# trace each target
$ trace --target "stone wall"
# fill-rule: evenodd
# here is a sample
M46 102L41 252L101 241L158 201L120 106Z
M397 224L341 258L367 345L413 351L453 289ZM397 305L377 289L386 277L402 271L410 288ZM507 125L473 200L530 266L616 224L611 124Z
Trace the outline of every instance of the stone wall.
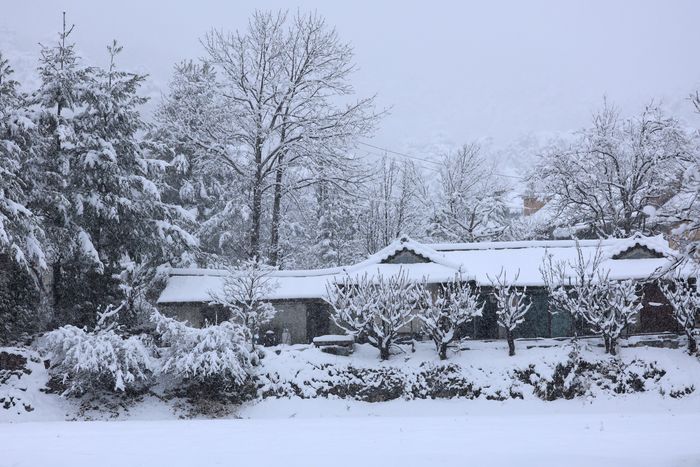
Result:
M345 334L331 322L328 313L328 305L321 301L314 301L301 300L297 301L272 301L278 312L271 322L262 328L262 334L269 330L274 331L277 342L281 339L282 332L285 328L289 330L293 343L308 343L317 335L333 333ZM186 322L195 327L202 327L206 322L215 323L228 319L228 313L220 307L199 303L179 303L177 304L161 304L160 309L164 314ZM310 326L309 319L321 320L320 325Z

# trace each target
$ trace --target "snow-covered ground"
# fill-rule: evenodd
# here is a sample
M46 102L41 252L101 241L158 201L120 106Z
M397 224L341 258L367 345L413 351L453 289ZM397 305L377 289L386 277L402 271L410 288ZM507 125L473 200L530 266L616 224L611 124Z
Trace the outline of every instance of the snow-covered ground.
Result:
M700 464L700 444L697 440L700 406L679 401L659 405L648 399L639 398L622 404L591 404L578 401L539 403L476 401L399 401L377 404L328 400L265 402L241 413L254 418L233 420L148 421L0 424L0 438L4 441L0 465L15 466L91 467L252 465L261 466L423 466L441 465L544 466L616 466L695 466Z
M79 402L40 391L49 377L38 355L25 349L5 349L29 355L28 373L0 384L0 398L13 398L14 407L0 411L0 421L29 423L0 423L0 466L202 466L219 465L390 466L471 465L566 466L700 466L700 444L697 437L700 420L700 390L678 397L669 396L675 390L700 387L700 362L680 349L623 346L620 361L630 365L636 360L663 370L663 375L645 380L645 391L625 394L595 389L585 396L548 402L536 397L528 384L518 383L524 399L491 400L486 396L514 385L509 372L533 365L542 377L566 357L570 349L559 341L518 341L518 355L508 358L504 342L467 342L463 351L451 354L448 362L458 365L462 374L482 387L482 395L472 399L424 399L417 395L380 403L318 396L315 389L334 384L333 373L351 367L368 370L394 369L408 378L428 365L439 364L433 348L427 343L380 363L375 349L360 345L351 357L329 355L307 345L269 349L261 367L268 385L283 388L293 385L304 386L301 397L270 397L245 404L218 420L178 420L189 413L177 401L148 396L121 408L79 407ZM606 358L594 339L583 343L581 353L588 361ZM76 419L110 419L114 416L120 421L64 421ZM623 344L638 344L645 338L636 337Z

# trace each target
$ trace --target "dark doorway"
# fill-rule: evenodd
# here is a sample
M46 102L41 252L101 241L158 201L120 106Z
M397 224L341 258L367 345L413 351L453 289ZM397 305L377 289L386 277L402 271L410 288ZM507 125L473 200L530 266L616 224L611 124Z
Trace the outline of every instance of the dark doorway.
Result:
M677 332L678 328L677 324L673 316L671 306L656 283L646 283L643 287L642 307L639 317L639 321L638 332L645 333L662 332L666 331Z
M316 302L312 302L307 305L306 320L306 329L308 342L311 343L314 337L328 334L330 327L330 317L328 305Z

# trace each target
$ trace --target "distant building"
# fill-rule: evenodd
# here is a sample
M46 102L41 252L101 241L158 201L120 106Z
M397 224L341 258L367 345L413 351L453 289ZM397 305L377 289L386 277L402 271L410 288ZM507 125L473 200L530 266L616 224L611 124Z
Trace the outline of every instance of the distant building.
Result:
M269 327L280 337L283 330L288 328L293 343L305 343L320 335L339 332L330 321L329 305L326 301L328 287L347 278L390 276L401 272L416 281L424 281L437 286L459 276L480 286L486 304L483 316L475 319L463 333L474 338L499 338L499 330L496 322L495 303L487 297L493 279L503 271L516 286L526 287L533 304L524 322L516 332L518 337L555 337L572 335L576 325L566 314L551 314L548 310L548 299L540 269L547 254L553 261L573 264L577 257L577 244L584 256L592 257L599 249L603 259L600 266L612 280L632 279L642 281L657 278L671 266L676 253L663 237L635 236L627 239L583 240L552 240L503 242L422 244L407 238L398 240L358 264L329 269L276 271L272 274L278 286L268 298L280 311ZM198 326L221 316L222 311L209 304L210 294L220 292L227 271L204 269L171 269L167 284L158 301L161 311ZM654 283L644 284L643 307L636 325L628 331L633 333L675 331L676 327L669 305ZM420 331L417 323L409 331Z

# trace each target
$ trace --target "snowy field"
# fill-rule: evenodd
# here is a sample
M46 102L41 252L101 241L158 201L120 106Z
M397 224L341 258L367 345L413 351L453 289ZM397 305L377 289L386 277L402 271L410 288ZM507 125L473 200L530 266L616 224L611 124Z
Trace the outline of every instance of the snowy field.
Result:
M245 403L220 419L177 419L188 415L176 404L150 395L116 413L97 407L80 415L77 401L40 391L49 377L40 358L28 361L31 372L0 386L0 396L18 401L12 409L0 413L0 422L1 451L0 466L68 466L72 467L115 466L202 466L225 465L285 466L430 466L435 465L560 466L700 466L700 395L698 390L678 398L669 395L675 390L700 387L700 363L682 350L645 347L622 347L620 360L628 363L636 360L655 363L665 374L645 382L646 391L622 394L593 387L588 395L569 400L544 401L533 394L531 386L513 381L508 372L534 364L542 376L567 355L568 346L547 341L518 342L519 354L508 358L504 342L469 342L467 350L451 354L449 362L459 364L464 375L482 386L482 396L472 399L399 398L386 402L364 402L349 399L314 397L313 383L320 388L335 384L324 365L341 370L349 365L365 369L393 368L409 375L437 359L430 345L418 345L416 351L396 355L386 362L379 362L375 349L360 345L350 358L325 354L310 346L296 346L279 351L271 350L262 363L268 385L283 388L294 382L308 398L270 397ZM518 383L524 399L488 400L485 395L503 391ZM606 358L594 340L584 344L583 354L590 361ZM114 421L65 421L90 419ZM638 343L639 337L625 343Z
M657 402L636 399L622 403L615 401L593 405L579 402L525 404L521 402L498 403L477 401L400 401L377 404L337 401L272 401L254 406L240 415L254 418L227 420L87 422L53 422L0 424L0 437L3 441L2 466L28 466L81 467L258 465L263 466L426 466L448 464L454 465L539 466L696 466L700 464L700 445L696 436L700 420L700 406L679 401Z

